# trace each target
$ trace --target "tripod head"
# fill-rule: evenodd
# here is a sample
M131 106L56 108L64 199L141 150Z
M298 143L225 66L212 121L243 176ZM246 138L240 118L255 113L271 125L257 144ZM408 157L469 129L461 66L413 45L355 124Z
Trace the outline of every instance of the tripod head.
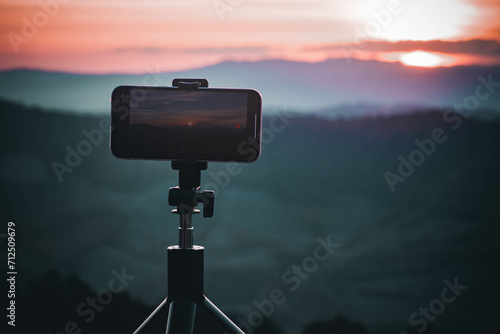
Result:
M179 248L193 248L193 236L192 215L201 212L196 207L199 203L203 203L203 217L207 218L213 216L214 212L214 207L215 195L213 190L200 190L201 171L207 169L207 163L198 161L172 161L172 169L179 171L179 186L170 188L168 192L168 204L177 208L172 210L172 213L180 214L179 239Z
M201 170L207 170L207 162L196 162L174 161L172 163L172 169L179 170L179 186L169 188L169 205L178 207L172 211L173 213L184 214L195 214L200 212L200 210L195 209L198 203L203 203L203 215L205 218L213 216L214 204L214 191L208 190L204 191L200 190Z
M193 248L193 239L192 214L200 213L200 210L194 208L200 203L203 203L203 217L213 217L215 195L213 190L200 190L201 170L207 169L207 162L189 161L172 161L172 169L179 170L179 186L169 188L169 205L177 207L171 212L180 215L179 238L179 248Z

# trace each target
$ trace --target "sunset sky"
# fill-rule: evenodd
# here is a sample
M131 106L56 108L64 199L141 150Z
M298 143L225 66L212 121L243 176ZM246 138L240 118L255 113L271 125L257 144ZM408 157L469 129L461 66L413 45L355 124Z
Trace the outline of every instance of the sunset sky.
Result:
M328 58L373 59L384 61L401 61L407 65L428 66L450 66L458 64L500 64L500 0L318 0L298 1L270 0L197 0L176 1L158 0L137 1L126 0L0 0L0 29L2 38L0 44L0 70L24 68L81 73L146 73L151 70L164 72L197 68L227 60L241 60L284 59L298 61L317 62Z

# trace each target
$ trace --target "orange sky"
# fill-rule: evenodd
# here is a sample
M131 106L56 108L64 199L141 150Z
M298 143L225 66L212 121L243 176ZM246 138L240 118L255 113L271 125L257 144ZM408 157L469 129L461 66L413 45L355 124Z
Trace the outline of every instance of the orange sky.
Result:
M432 51L437 63L422 63L426 66L465 64L500 64L500 0L332 0L285 1L281 0L190 0L183 1L155 0L142 1L116 0L0 0L0 70L26 68L84 73L146 73L152 69L163 72L195 68L227 60L287 59L301 61L319 61L329 58L353 58L398 61L407 53L415 50Z

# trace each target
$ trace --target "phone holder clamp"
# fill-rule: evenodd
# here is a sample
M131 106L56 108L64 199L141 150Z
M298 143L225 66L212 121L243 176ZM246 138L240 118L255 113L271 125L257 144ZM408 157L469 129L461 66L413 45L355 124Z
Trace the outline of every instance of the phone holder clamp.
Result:
M190 90L197 89L200 87L208 87L209 85L208 80L206 79L175 79L171 82L173 87L177 87L180 89L185 89Z

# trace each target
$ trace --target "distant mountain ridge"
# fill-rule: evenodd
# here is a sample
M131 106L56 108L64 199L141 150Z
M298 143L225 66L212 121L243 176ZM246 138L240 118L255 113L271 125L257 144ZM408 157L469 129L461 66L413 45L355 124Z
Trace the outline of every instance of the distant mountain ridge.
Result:
M338 59L331 59L316 63L305 63L280 60L267 60L255 62L223 62L215 65L183 72L169 73L161 73L161 65L158 71L145 65L145 75L112 74L108 75L89 75L47 72L30 70L16 70L0 73L0 98L51 109L102 114L109 113L109 98L114 87L124 84L151 85L161 85L170 86L173 79L180 77L201 77L209 79L211 87L245 87L258 89L263 95L265 110L276 108L294 110L301 112L322 112L333 118L337 118L337 112L344 113L343 117L349 117L351 113L338 111L339 106L374 105L368 112L373 113L384 112L395 113L401 109L393 106L450 107L457 104L480 102L480 109L500 111L500 67L467 66L430 68L419 68L407 67L399 63ZM482 94L490 93L486 98L476 99L477 88L482 82L480 78L484 81L494 82Z

